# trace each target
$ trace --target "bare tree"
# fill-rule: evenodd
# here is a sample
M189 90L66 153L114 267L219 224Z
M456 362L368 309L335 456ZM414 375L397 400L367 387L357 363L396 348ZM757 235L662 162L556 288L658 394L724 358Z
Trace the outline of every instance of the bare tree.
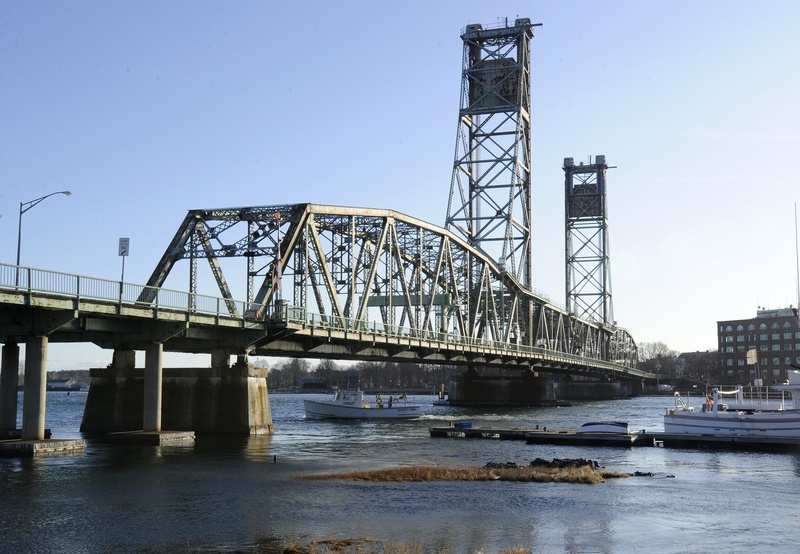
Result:
M309 363L307 360L298 358L293 358L283 364L280 369L286 374L288 385L292 387L296 387L299 386L299 381L308 375L309 369Z
M680 353L671 349L663 342L645 342L638 345L639 363L640 369L665 376L675 376L676 359Z
M333 381L334 375L339 369L339 367L334 360L327 359L321 359L314 370L314 372L318 378L325 382L326 385L330 385Z

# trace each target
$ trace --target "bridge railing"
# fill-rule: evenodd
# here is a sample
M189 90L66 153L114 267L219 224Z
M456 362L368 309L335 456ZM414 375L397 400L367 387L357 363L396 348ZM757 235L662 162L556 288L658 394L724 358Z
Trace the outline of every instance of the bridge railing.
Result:
M289 323L306 326L316 329L321 329L345 333L350 332L379 335L399 340L420 341L429 341L452 346L497 351L505 354L546 359L577 365L582 365L638 375L638 371L633 371L613 363L561 352L545 348L494 340L486 338L466 336L447 332L422 330L379 322L346 318L308 312L304 307L286 305L280 314L273 314L273 318L284 320Z
M221 298L161 288L153 288L154 300L146 305L137 301L149 287L141 285L0 263L0 288L30 296L62 297L76 299L86 299L127 305L144 306L155 309L207 314L233 319L225 299ZM276 307L268 306L264 315L264 319L290 323L332 331L365 333L384 336L398 340L427 341L459 347L489 349L502 353L555 360L573 364L604 368L615 371L628 371L620 365L543 348L477 337L471 337L448 332L423 330L375 321L359 320L308 312L304 307L280 304ZM241 318L256 307L245 302L234 301ZM630 371L634 375L639 375L639 371Z
M148 286L109 280L0 263L0 288L24 294L102 301L130 305L146 306L161 310L173 310L214 315L221 317L231 318L225 299L163 288L152 288L155 297L151 303L143 304L138 301L143 291L150 289ZM234 301L240 314L244 314L248 303L241 301Z

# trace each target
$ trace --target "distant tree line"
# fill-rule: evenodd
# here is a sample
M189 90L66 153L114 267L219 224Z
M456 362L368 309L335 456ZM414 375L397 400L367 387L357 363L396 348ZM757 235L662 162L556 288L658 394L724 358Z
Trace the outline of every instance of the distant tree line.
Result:
M718 381L720 376L717 363L717 352L713 351L681 353L671 349L664 342L645 342L638 345L638 355L639 359L638 368L661 376L666 379L679 378L684 378L707 382Z
M342 388L351 387L397 389L415 389L428 388L438 391L442 383L446 386L454 376L463 374L464 368L448 365L363 361L343 366L333 360L327 359L310 361L306 359L293 358L277 361L270 365L268 375L268 386L270 390L297 389L312 380L324 388L338 387ZM256 365L267 365L256 361Z

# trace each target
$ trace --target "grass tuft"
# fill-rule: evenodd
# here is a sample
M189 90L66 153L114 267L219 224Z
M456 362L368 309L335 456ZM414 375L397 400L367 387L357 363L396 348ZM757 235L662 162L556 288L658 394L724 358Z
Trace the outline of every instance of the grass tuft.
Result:
M311 481L315 480L348 479L377 482L417 482L440 481L490 481L494 480L522 482L549 482L591 484L603 483L607 479L629 477L627 473L592 468L587 466L564 468L552 468L537 466L527 466L512 468L453 468L426 466L413 466L397 468L332 474L316 474L295 476L296 479Z

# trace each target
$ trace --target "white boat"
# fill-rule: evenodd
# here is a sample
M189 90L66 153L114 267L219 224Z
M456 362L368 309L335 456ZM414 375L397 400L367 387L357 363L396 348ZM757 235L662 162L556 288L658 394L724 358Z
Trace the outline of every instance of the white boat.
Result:
M336 391L333 398L329 400L304 400L306 418L369 419L412 419L420 417L420 406L404 404L404 401L397 400L392 396L385 402L379 394L374 404L364 400L364 393L360 390L354 391Z
M627 422L612 421L605 421L603 422L594 422L584 423L577 431L577 433L603 433L626 434L631 434L631 431Z
M759 400L759 393L751 391L749 400L746 400L742 386L737 386L734 390L724 391L717 387L707 396L699 412L685 402L679 393L675 392L675 407L667 409L664 418L664 431L668 434L710 435L716 437L762 437L770 439L800 439L800 371L788 371L788 383L783 385L772 385L770 389L784 392L784 397L778 403ZM785 392L792 392L790 402L785 397ZM732 397L732 401L726 402L727 397ZM756 381L756 386L760 387L760 382Z

